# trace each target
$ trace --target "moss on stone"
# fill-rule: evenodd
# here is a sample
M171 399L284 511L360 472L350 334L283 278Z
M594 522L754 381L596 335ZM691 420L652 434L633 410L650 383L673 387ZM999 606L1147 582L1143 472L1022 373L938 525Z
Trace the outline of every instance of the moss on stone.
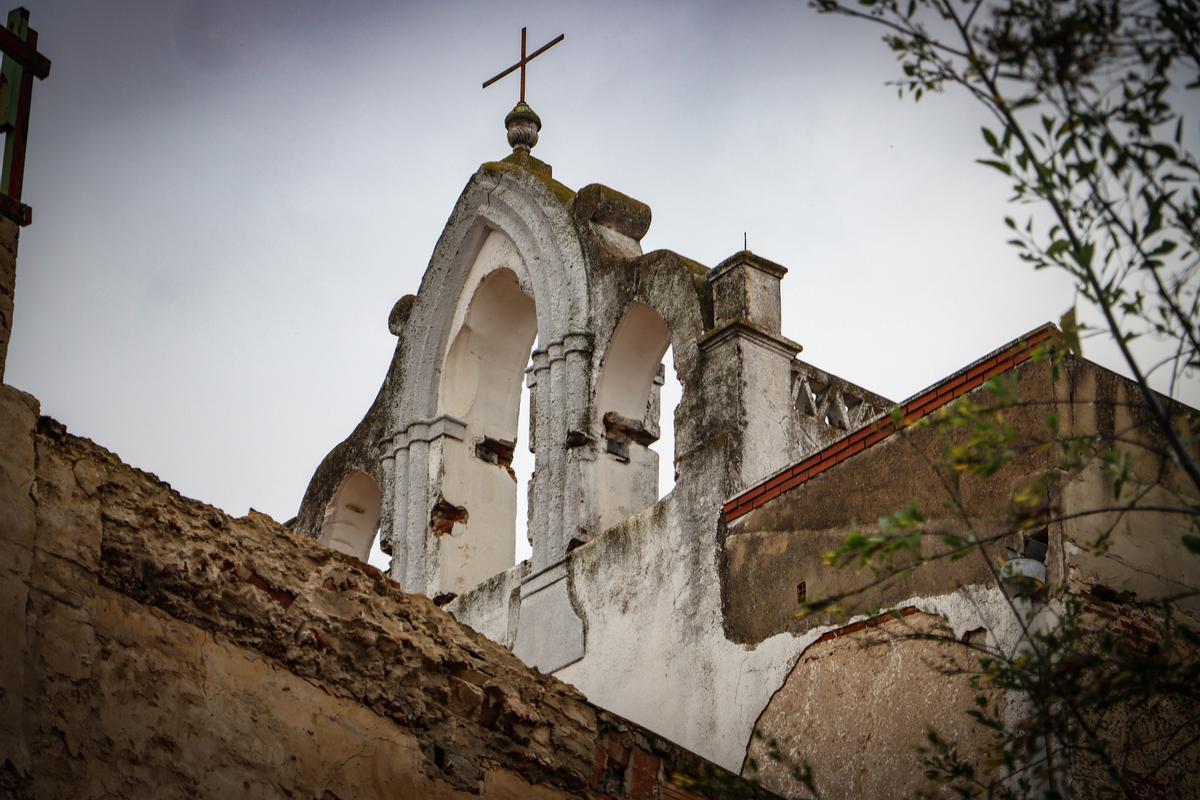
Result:
M520 152L514 152L503 160L494 162L486 162L480 166L484 172L515 174L519 171L533 176L549 189L564 207L568 207L575 197L575 192L563 184L553 179L552 174L552 167L529 154Z

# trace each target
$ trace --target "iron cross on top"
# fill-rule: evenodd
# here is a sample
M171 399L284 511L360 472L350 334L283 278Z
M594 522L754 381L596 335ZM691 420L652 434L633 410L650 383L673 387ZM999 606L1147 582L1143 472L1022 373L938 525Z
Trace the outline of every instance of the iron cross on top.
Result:
M529 55L526 55L526 42L527 30L524 26L521 30L521 56L519 61L483 83L482 88L486 88L518 69L520 69L520 102L525 103L526 69L526 64L558 43L564 40L565 35L561 34Z

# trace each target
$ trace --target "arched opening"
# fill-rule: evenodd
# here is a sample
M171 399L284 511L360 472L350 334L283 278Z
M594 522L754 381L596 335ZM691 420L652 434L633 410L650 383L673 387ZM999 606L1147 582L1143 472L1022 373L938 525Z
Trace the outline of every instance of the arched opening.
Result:
M445 414L466 423L462 440L447 439L443 442L441 492L435 499L430 520L430 533L439 538L440 558L439 594L458 594L514 564L518 484L513 462L519 440L518 419L525 373L537 328L534 301L521 287L515 271L501 267L486 274L479 283L447 353L443 374L442 407Z
M671 343L669 330L657 311L643 303L632 303L617 327L604 355L596 396L596 435L604 448L596 464L597 486L598 530L602 531L655 503L659 498L659 454L649 447L660 438L660 391L664 378L663 358ZM673 460L673 453L666 457Z
M378 531L381 512L382 493L378 484L368 473L354 469L344 480L326 507L318 541L331 548L366 562L369 556Z

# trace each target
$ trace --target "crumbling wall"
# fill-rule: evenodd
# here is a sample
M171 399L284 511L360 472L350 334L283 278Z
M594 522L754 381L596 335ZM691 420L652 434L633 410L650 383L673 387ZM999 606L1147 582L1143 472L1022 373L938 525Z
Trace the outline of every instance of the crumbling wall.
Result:
M577 691L554 678L531 672L504 648L459 625L424 597L404 594L378 570L334 552L256 513L239 519L180 495L153 476L125 466L112 454L38 415L36 400L0 386L0 626L0 795L18 797L469 797L516 798L693 796L670 785L670 776L720 773L690 753L588 704Z
M993 571L1021 550L1020 537L1029 507L1012 502L1019 491L1059 465L1060 448L1012 445L1013 457L987 478L938 470L948 447L965 443L967 431L918 425L901 431L786 490L728 524L721 552L725 622L730 638L752 645L773 643L781 632L792 632L808 646L755 725L760 735L777 741L785 760L771 761L765 740L750 740L749 754L757 762L764 785L787 795L804 790L789 769L806 761L829 796L889 797L907 795L923 787L921 763L915 748L924 743L930 725L981 768L989 731L966 716L980 690L968 678L979 671L979 655L954 643L972 635L995 652L1013 654L1024 636ZM1196 612L1195 563L1181 544L1192 520L1176 511L1190 494L1149 417L1136 385L1089 362L1067 357L1056 369L1044 361L1027 361L1005 376L1016 381L1017 401L1004 415L1019 444L1046 441L1048 416L1058 418L1062 437L1086 437L1101 452L1116 444L1131 457L1128 485L1135 486L1139 504L1156 510L1131 513L1113 496L1113 481L1101 456L1090 457L1058 489L1044 490L1040 510L1048 514L1045 574L1055 592L1122 598L1096 626L1097 636L1117 635L1131 648L1154 645L1153 615L1133 602L1177 597L1176 612ZM1200 750L1185 732L1195 719L1165 689L1152 705L1137 701L1103 710L1092 723L1133 769L1158 770L1146 796L1195 797L1194 773ZM925 514L921 527L930 532L1000 538L961 559L936 558L918 569L883 578L870 568L831 567L824 556L854 531L874 532L879 517L895 513L914 501ZM830 630L830 624L875 609L921 611L943 617L952 629L936 640L922 635L930 620L924 613L874 626L860 621ZM1087 757L1070 764L1076 789L1089 797L1110 780L1102 760ZM922 540L925 558L948 552L939 534ZM836 604L798 615L803 602L828 598ZM968 402L990 403L989 390L980 387L967 396ZM1019 715L1020 697L1007 698Z
M971 686L966 674L979 666L967 648L919 638L928 635L943 635L934 618L911 607L899 618L886 617L877 625L859 624L827 632L806 650L755 723L760 735L750 741L744 772L787 797L807 793L793 774L794 768L810 767L815 784L825 797L888 798L909 797L926 787L916 747L926 743L927 730L933 726L944 738L957 742L962 753L982 752L990 733L966 714L979 692ZM965 633L967 637L986 639L987 631L982 628Z

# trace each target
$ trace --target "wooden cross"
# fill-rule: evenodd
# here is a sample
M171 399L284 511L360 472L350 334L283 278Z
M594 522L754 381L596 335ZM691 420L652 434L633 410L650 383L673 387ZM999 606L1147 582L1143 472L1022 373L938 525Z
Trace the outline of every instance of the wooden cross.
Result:
M2 73L0 73L0 132L6 133L0 182L0 214L23 226L31 223L32 213L21 201L33 79L48 77L51 62L37 50L38 32L28 27L29 13L25 8L18 8L9 13L6 28L0 28L0 49L4 53Z
M486 88L519 68L520 72L520 102L525 103L526 69L526 65L531 61L558 43L564 40L565 35L561 34L529 55L526 55L526 34L527 30L524 26L521 30L521 56L519 61L483 83L482 88Z

